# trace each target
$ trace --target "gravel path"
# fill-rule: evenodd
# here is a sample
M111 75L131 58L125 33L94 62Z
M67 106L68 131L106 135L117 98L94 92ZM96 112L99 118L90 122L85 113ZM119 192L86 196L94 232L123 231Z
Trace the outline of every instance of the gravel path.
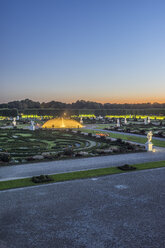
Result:
M4 191L0 191L0 221L1 225L0 234L0 248L30 248L34 247L41 248L119 248L165 248L165 224L164 220L165 212L165 168L158 169L125 173L124 174L107 176L97 178L71 181L47 185Z

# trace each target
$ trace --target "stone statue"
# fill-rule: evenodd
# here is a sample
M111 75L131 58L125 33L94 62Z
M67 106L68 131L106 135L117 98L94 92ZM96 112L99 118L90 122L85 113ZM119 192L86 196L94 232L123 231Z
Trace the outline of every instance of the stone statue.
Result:
M80 123L83 124L83 120L81 116L80 119Z
M125 116L124 123L127 124L127 120Z
M152 135L152 131L149 131L147 134L148 143L149 142L151 142L153 134Z
M16 125L16 118L14 116L13 121L13 123L12 121L14 128Z
M33 120L31 120L31 123L30 130L34 131L35 129L35 125Z
M147 138L148 140L145 144L146 150L149 151L153 151L153 143L151 142L153 134L152 131L149 131L147 134Z
M147 125L148 123L147 118L144 119L144 124Z
M120 127L120 121L118 117L117 122L117 127Z

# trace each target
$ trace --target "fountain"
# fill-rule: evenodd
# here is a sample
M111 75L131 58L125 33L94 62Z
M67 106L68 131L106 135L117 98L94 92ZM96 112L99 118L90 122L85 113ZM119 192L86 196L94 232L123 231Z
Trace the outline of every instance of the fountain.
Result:
M80 123L75 120L71 119L60 118L56 118L54 119L48 120L47 122L43 124L42 128L81 128L84 127L80 124L82 123Z
M62 121L61 128L65 128L64 119L62 117Z

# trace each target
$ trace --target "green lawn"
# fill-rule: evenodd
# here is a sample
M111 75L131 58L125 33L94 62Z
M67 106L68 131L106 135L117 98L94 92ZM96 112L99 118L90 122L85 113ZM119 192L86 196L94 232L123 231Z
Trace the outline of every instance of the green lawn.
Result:
M116 167L112 167L110 168L94 169L90 170L73 172L69 173L66 173L51 175L53 182L59 182L71 180L80 179L90 178L115 174L122 173L124 172L120 170ZM31 180L31 178L24 178L26 179L21 179L6 181L1 181L0 184L0 190L4 190L7 189L25 187L30 186L34 186L39 185L34 183ZM152 169L156 168L165 167L165 161L160 161L156 162L151 162L134 165L137 169L136 171L148 169Z
M24 137L31 137L33 135L30 133L17 133L17 135Z
M135 142L139 143L144 144L147 142L147 138L141 137L130 135L123 134L119 133L115 133L103 131L99 131L88 129L82 129L82 132L95 133L105 133L110 134L108 135L112 138L119 138L123 140L126 140ZM152 143L156 146L165 147L165 141L158 140L154 140L153 138Z
M109 127L113 127L115 125L113 124L96 124L95 130L96 129L104 129ZM95 126L95 124L92 125Z

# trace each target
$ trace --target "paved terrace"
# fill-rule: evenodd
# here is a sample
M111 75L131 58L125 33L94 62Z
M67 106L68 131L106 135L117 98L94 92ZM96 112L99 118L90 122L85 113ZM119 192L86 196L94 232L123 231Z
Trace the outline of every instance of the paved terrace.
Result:
M165 224L164 220L165 212L165 168L150 170L133 172L90 179L78 180L26 188L9 190L0 192L0 221L1 225L0 234L0 248L30 248L34 247L41 248L130 248L165 248Z

